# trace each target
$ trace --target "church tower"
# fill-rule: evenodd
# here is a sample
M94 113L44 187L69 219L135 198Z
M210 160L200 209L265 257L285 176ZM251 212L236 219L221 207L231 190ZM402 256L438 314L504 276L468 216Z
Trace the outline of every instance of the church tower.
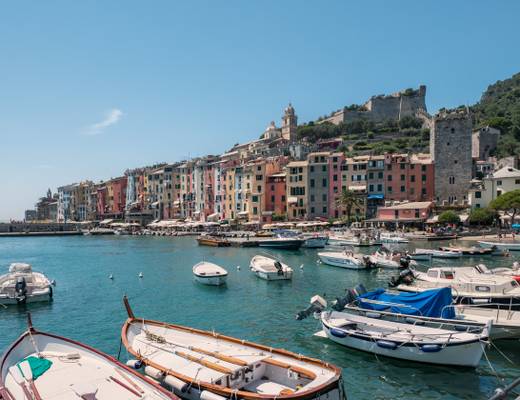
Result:
M282 138L288 140L292 142L296 140L297 118L295 114L294 108L292 106L290 102L288 106L284 111L284 115L282 118Z

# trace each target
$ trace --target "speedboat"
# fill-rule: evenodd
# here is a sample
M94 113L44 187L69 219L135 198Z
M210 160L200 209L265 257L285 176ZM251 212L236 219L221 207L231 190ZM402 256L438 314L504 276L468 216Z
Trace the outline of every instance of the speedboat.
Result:
M415 254L426 255L430 254L432 258L459 258L462 256L462 252L458 251L449 250L427 249L426 249L419 248L415 249Z
M293 237L275 237L273 238L263 238L258 240L258 246L262 247L271 248L281 249L294 250L299 249L303 244L305 240L301 238Z
M497 274L480 273L473 267L460 267L456 268L446 267L429 268L426 272L411 270L404 271L397 279L393 278L390 285L401 291L408 292L423 292L430 289L449 287L452 289L453 297L456 303L481 304L500 304L504 307L511 307L511 309L516 309L520 308L520 286L518 282L510 277Z
M213 263L204 261L200 262L193 266L192 270L196 281L203 284L208 285L217 286L225 284L228 273L225 269Z
M475 256L490 255L495 252L496 248L484 248L475 246L467 247L460 246L460 247L449 246L447 247L441 246L438 250L445 251L449 251L460 252L462 256Z
M151 376L169 387L178 395L193 400L218 400L233 399L256 400L302 400L306 399L327 400L344 400L340 368L317 359L227 336L214 332L135 317L126 297L124 301L128 317L122 329L121 337L123 345L131 355L144 364L144 373Z
M380 355L406 360L425 363L471 367L475 367L480 363L489 334L491 322L480 332L473 332L469 327L463 331L446 329L439 323L437 327L425 326L396 322L388 320L373 318L352 313L333 311L324 311L320 315L323 330L317 334L344 346Z
M417 265L417 263L401 253L389 251L388 249L382 248L370 256L369 257L369 263L376 267L397 269L398 268L407 268L412 265Z
M412 260L419 261L431 261L432 259L432 254L429 252L424 253L416 250L412 252L405 251L405 255L408 257Z
M399 235L395 233L385 232L384 232L379 235L380 242L385 243L409 243L409 240L403 236Z
M488 248L492 248L494 247L501 250L510 251L520 251L520 241L507 241L503 240L505 241L478 241L478 243L481 247Z
M48 301L52 299L53 293L52 282L41 272L32 271L32 265L25 263L14 263L10 265L8 273L0 276L0 304L4 305L30 303L35 302Z
M304 240L305 240L302 246L302 247L307 248L324 248L328 241L328 236L324 235L314 234L306 234L302 235L302 236Z
M3 400L42 399L83 399L88 400L139 399L178 399L174 394L170 393L150 379L121 363L114 358L91 347L64 337L38 331L29 323L28 330L19 337L4 353L0 363L0 396Z
M328 265L344 268L351 269L363 269L367 268L366 261L361 257L354 255L352 252L346 251L342 252L319 252L318 256L321 262Z
M250 268L253 273L259 277L266 280L288 280L292 279L293 269L287 265L275 259L268 257L260 255L255 255L252 259L250 263Z

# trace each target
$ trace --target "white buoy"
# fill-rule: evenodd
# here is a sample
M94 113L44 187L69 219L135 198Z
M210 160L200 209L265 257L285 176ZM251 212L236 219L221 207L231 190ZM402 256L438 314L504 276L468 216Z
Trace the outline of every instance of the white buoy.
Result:
M143 277L143 273L141 271L139 274L139 278L142 278Z
M238 270L242 269L241 268L239 265L235 268Z
M304 268L304 264L301 264L300 267L301 270L305 269Z
M113 280L114 279L113 274L110 274L109 277L110 280Z

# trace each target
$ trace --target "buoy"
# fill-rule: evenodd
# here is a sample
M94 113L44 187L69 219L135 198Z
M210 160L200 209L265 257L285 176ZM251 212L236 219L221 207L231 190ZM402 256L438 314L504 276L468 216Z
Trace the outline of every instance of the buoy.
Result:
M112 274L110 274L109 277L110 280L113 280L114 278Z
M301 270L305 269L304 268L304 264L301 264L300 267Z
M238 271L239 270L242 268L239 266L236 267Z
M141 368L143 364L142 363L140 360L131 359L126 362L126 365L133 369L135 369L137 370Z
M139 278L142 278L143 277L143 273L141 271L139 274Z
M173 376L169 375L168 375L164 378L163 382L172 388L178 390L176 391L181 392L183 393L187 391L189 385L185 382Z

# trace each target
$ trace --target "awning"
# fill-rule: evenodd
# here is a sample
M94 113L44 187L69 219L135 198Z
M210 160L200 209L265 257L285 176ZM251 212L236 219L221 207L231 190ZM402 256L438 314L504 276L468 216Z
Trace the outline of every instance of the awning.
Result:
M248 211L242 211L237 214L239 215L248 215Z
M297 203L298 201L297 197L291 197L293 196L289 197L288 198L288 203L291 204Z
M365 191L366 189L366 185L352 185L354 186L350 186L347 188L351 191Z
M109 224L115 220L112 219L104 219L106 220L102 220L100 223L100 225L104 225Z
M181 204L181 201L179 200L177 200L173 202L174 206L177 206Z
M384 195L382 194L371 194L367 196L367 199L371 200L372 199L384 199Z

